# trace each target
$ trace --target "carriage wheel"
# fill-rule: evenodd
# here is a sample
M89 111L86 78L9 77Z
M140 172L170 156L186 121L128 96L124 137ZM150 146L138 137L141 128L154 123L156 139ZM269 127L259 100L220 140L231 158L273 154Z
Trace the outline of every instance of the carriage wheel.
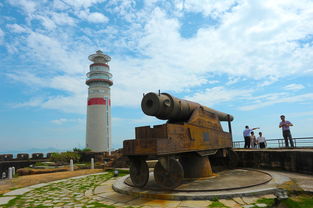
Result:
M168 164L166 169L162 166L160 161L157 162L154 169L154 176L156 183L165 188L169 189L173 189L180 185L181 184L184 177L184 173L182 165L178 161L173 158L169 158L168 160Z
M131 159L130 173L130 177L134 186L138 187L142 187L145 186L148 181L149 177L149 169L147 163L142 159L133 159L132 161Z

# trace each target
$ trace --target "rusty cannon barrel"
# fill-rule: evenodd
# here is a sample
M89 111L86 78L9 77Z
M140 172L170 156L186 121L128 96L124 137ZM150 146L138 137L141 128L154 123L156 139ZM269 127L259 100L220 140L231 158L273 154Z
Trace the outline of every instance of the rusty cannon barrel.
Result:
M211 112L217 115L220 121L232 121L234 116L206 107L194 102L177 98L167 93L161 93L157 94L157 93L150 92L150 93L144 95L141 103L141 107L143 111L146 115L153 116L159 119L165 120L176 121L187 121L190 117L193 111L200 106L207 111Z

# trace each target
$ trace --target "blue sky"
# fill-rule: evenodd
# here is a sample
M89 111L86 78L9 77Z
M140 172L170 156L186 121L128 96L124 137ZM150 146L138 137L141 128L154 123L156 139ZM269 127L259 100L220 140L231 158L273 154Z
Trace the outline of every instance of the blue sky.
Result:
M111 89L112 99L112 139L114 148L121 147L123 139L134 138L134 126L164 123L153 118L145 116L141 111L140 104L143 93L159 90L170 93L178 97L192 100L215 109L234 115L233 129L235 140L242 140L242 131L245 125L260 127L266 138L281 138L281 131L278 127L279 117L283 113L293 124L292 133L294 137L303 137L312 136L313 120L313 9L313 1L271 0L260 1L228 0L213 1L209 0L169 0L165 1L151 0L136 1L132 0L5 0L0 2L0 82L0 152L41 148L71 149L85 146L87 87L84 83L90 62L87 57L99 49L113 58L110 65L114 83Z

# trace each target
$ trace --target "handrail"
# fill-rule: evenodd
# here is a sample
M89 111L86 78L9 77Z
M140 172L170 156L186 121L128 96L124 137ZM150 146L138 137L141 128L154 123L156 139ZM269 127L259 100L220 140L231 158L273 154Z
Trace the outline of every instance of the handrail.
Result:
M313 137L301 137L299 138L293 138L294 148L309 148L309 147L313 148ZM279 138L279 139L266 139L267 147L272 148L284 148L285 146L285 140L283 138ZM233 141L233 148L244 148L244 141ZM290 142L288 141L289 142L289 146L290 146Z

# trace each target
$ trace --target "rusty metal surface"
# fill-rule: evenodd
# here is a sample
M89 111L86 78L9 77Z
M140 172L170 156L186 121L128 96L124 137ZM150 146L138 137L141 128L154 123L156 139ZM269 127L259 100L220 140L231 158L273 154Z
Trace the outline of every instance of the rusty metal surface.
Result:
M176 159L172 158L167 158L167 161L165 161L166 165L162 164L161 161L158 161L154 169L154 178L156 183L162 187L168 189L173 189L180 185L181 185L182 182L184 177L184 171L182 166Z
M132 140L125 140L123 144L123 154L131 159L132 163L131 170L131 178L135 186L140 187L145 185L147 178L147 169L142 158L152 157L159 158L154 170L154 176L157 183L166 188L171 189L181 184L184 175L189 178L195 178L208 177L212 175L212 170L208 155L214 155L218 152L222 152L232 148L232 138L230 133L223 131L220 121L228 121L229 125L233 118L231 115L208 108L197 103L176 98L168 94L164 93L157 94L153 93L149 93L143 97L142 104L142 109L145 114L156 117L160 119L168 119L167 123L162 125L136 127L135 132L136 139ZM231 165L229 160L227 160L227 165Z
M233 120L233 116L201 105L197 103L190 101L177 98L167 93L162 93L158 94L151 92L144 96L141 103L141 107L144 113L150 116L154 116L160 119L166 120L177 121L184 121L188 120L190 116L195 109L200 107L204 109L208 112L210 112L218 116L220 121L227 121L229 117L231 122Z
M213 173L210 162L208 158L209 157L202 157L198 155L195 153L187 153L181 155L179 160L182 165L184 170L184 174L185 178L201 178L208 177L213 175Z
M142 187L145 186L148 181L149 177L149 169L147 164L145 160L143 159L137 158L139 159L135 159L131 160L130 173L130 177L134 185L138 187Z
M188 122L181 124L177 124L169 123L152 127L148 126L140 127L136 128L136 140L125 140L123 150L125 155L159 155L180 153L194 151L208 150L212 149L231 148L232 144L231 136L228 132L224 132L220 123L216 115L206 111L204 109L198 108L192 114Z

